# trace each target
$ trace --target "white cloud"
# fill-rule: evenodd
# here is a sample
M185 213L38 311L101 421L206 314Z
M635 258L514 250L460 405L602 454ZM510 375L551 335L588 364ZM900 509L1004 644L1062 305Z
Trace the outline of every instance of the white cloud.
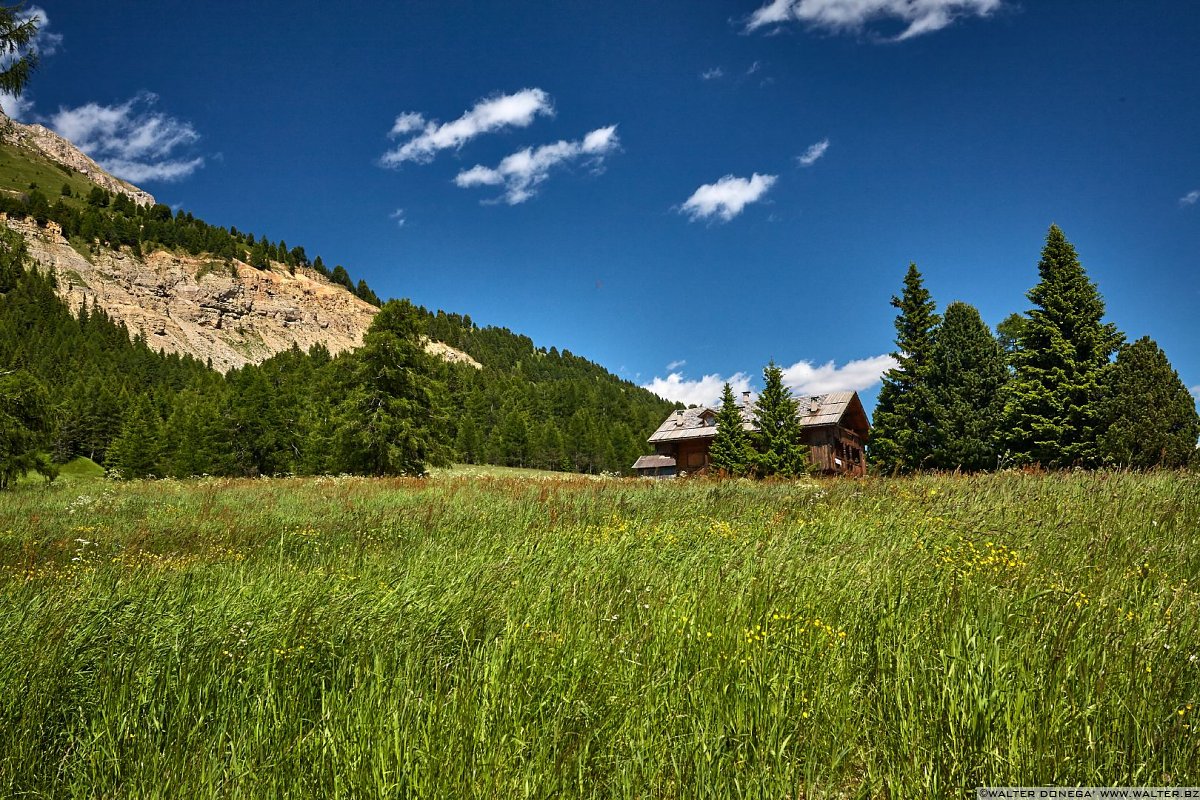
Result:
M674 371L686 365L686 359L680 359L678 360L674 360L670 362L666 365L666 370L670 372Z
M389 137L395 137L405 135L419 129L424 126L426 122L422 114L415 112L404 112L397 117L389 134Z
M695 380L686 380L681 373L672 372L665 378L656 377L642 387L670 401L693 405L714 407L719 403L724 384L730 383L735 395L740 398L742 392L750 391L750 376L740 371L727 378L714 373Z
M142 93L121 104L108 106L90 103L74 108L61 108L48 119L50 127L95 159L107 170L117 176L134 182L150 180L165 181L178 180L189 175L204 164L204 157L181 157L177 152L192 146L200 137L191 123L174 118L153 109L158 99L153 93Z
M777 179L777 176L754 173L749 179L726 175L715 183L702 185L681 205L680 210L693 220L710 218L716 216L726 223L739 215L748 204L756 202L770 189Z
M48 15L40 6L32 5L18 12L16 18L19 23L29 19L37 19L38 31L31 44L31 49L39 55L44 56L53 55L61 45L63 41L63 35L52 31Z
M536 187L548 178L550 171L557 166L584 159L596 170L601 169L604 157L618 149L619 140L616 134L616 124L588 132L582 140L572 141L563 140L536 148L527 148L507 156L494 168L478 165L459 173L455 179L455 185L464 188L479 186L504 186L503 201L511 205L522 203L536 194Z
M5 92L0 92L0 107L7 116L14 120L20 121L25 119L32 109L33 105L32 101L25 96L15 96Z
M897 366L896 361L888 354L850 361L838 368L832 360L816 367L812 361L799 361L783 370L784 383L798 396L811 396L837 391L861 391L879 383L884 372Z
M754 74L760 71L762 67L761 61L755 60L747 70L745 75L749 76Z
M480 101L456 120L442 124L425 120L424 116L416 112L405 112L397 117L390 132L393 137L406 135L420 129L421 133L382 155L381 162L384 166L397 167L406 162L429 163L440 150L461 148L465 143L478 136L511 127L528 127L539 114L553 115L553 107L549 95L539 88L528 88L510 95L499 95Z
M892 39L900 41L945 28L961 17L986 17L1001 6L1002 0L771 0L751 15L744 28L748 32L793 21L799 22L810 28L836 33L856 33L877 22L896 22L907 26Z
M830 144L829 138L826 138L808 147L802 155L797 157L798 164L804 167L811 166L825 154Z
M704 71L700 73L700 79L707 81L717 79L724 77L724 70L718 66Z
M1200 401L1200 385L1190 387L1190 392Z
M1179 199L1180 205L1195 205L1200 199L1200 188L1189 192Z
M399 208L389 215L389 218L396 221L398 227L404 227L406 223L405 209Z
M837 391L861 391L879 383L883 372L896 366L895 360L888 354L850 361L839 367L832 361L818 366L810 361L799 361L783 369L783 381L796 397L807 397ZM716 406L719 402L724 383L729 382L739 400L742 392L751 391L750 376L740 371L728 377L717 374L709 374L694 380L687 379L668 364L669 375L665 378L657 377L642 387L666 399L692 405Z

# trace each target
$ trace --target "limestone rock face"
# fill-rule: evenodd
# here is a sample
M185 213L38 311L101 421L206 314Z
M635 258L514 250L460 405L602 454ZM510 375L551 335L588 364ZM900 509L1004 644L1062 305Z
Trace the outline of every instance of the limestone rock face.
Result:
M280 264L264 272L236 260L231 263L159 251L138 258L128 251L99 250L82 255L71 246L53 222L41 229L31 220L3 219L3 224L23 234L31 255L41 269L51 269L57 279L59 292L75 311L84 303L100 306L115 320L124 322L132 335L142 334L153 349L192 355L222 371L263 360L296 344L303 350L322 342L333 354L359 345L377 309L311 270L300 267L293 276Z
M111 192L124 194L140 205L153 205L156 201L151 194L125 181L111 175L69 141L39 124L26 125L12 120L0 110L0 140L39 151L49 158L82 174L95 184Z

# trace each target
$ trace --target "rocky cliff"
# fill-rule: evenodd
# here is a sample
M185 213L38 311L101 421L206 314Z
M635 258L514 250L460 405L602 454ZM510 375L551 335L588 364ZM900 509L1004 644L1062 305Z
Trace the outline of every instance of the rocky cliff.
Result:
M85 302L103 308L111 317L126 324L132 335L142 334L153 349L192 355L222 371L262 360L295 344L304 349L321 342L333 353L358 346L377 309L312 271L301 267L293 276L281 264L264 272L237 261L226 263L159 251L138 258L128 251L101 249L82 254L76 251L52 222L42 229L29 220L3 219L4 223L24 236L33 260L56 275L60 293L75 310Z

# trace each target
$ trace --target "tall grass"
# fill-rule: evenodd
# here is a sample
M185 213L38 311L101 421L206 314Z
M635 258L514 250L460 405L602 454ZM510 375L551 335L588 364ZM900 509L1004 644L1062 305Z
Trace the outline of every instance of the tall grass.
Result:
M1200 479L1184 474L1005 475L785 484L519 480L441 477L427 481L346 479L169 482L26 488L0 496L0 795L37 797L940 797L985 784L1160 784L1200 783L1200 597Z

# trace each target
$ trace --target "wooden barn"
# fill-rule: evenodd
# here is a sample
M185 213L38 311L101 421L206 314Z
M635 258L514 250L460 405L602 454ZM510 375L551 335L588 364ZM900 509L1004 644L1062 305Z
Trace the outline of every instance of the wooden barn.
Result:
M866 413L856 392L834 392L822 395L798 398L802 443L809 447L809 461L818 472L828 475L864 475L866 471L864 449L870 431ZM632 467L637 475L656 477L703 473L709 468L709 449L716 432L716 410L703 407L694 407L673 412L648 439L656 452L639 458ZM744 393L741 408L744 430L756 431L749 393Z

